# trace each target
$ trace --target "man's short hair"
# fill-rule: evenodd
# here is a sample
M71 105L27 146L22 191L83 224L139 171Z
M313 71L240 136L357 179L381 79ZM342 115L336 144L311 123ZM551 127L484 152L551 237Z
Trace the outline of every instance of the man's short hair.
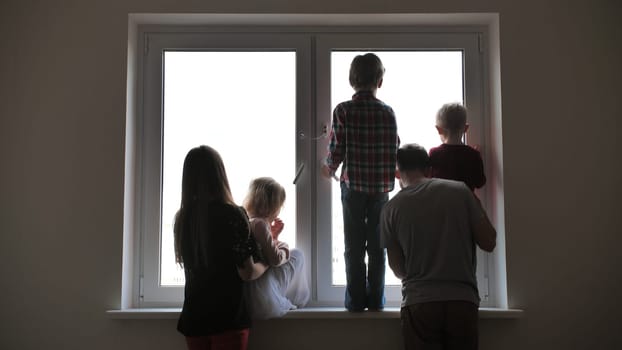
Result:
M350 85L356 90L367 89L374 89L383 77L385 69L379 57L372 53L368 53L364 55L357 55L353 60L350 67L349 78Z
M436 125L445 129L451 132L459 132L463 129L466 124L467 116L467 112L466 108L459 103L447 103L442 106L439 110L436 117Z
M428 169L430 165L430 159L428 154L425 148L417 144L406 144L398 149L397 154L397 164L398 170L402 171L406 171L419 170L424 171Z

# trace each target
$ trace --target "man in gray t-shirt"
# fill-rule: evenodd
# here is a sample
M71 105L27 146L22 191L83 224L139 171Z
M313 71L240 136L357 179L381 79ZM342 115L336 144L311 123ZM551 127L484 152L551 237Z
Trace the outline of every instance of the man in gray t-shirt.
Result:
M476 278L476 245L489 252L495 248L496 232L490 223L478 200L464 183L427 177L429 166L429 156L423 147L411 144L400 148L397 155L398 177L402 190L386 204L381 216L381 232L387 250L389 265L397 277L402 280L402 330L406 349L446 349L477 349L478 338L477 331L479 297Z

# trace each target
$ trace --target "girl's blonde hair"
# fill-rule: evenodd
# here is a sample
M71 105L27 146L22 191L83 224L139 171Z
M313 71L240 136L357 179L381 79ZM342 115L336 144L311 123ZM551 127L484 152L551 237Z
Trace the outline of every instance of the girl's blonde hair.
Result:
M273 178L267 177L261 177L251 181L247 195L243 203L244 207L251 217L257 217L270 218L276 216L285 202L286 196L285 189L277 182Z

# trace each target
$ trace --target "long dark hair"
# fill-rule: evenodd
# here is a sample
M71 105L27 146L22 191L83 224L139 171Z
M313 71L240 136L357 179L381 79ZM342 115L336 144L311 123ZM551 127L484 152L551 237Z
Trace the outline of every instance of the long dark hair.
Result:
M214 202L234 204L231 193L229 184L222 159L216 150L208 146L203 145L190 150L185 159L183 167L181 205L176 215L174 229L174 241L176 261L185 268L207 264L208 255L204 248L209 246L210 234L207 230L207 212L209 203Z

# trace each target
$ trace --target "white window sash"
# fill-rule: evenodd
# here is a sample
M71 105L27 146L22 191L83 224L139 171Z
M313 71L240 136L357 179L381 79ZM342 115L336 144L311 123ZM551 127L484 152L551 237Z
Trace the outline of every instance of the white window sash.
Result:
M139 279L138 300L140 307L179 306L183 300L183 286L160 286L161 199L162 177L162 118L163 50L250 51L267 51L296 50L296 67L310 67L309 39L303 35L286 35L278 33L259 33L250 31L239 33L223 33L219 32L195 33L164 32L160 33L144 32L145 57L142 84L144 103L142 118L143 130L141 148L141 156L142 182L139 206L141 210L139 226L141 235L140 253L142 260ZM310 109L309 69L297 69L296 75L297 81L297 128L299 133L309 134ZM301 176L298 181L297 194L297 229L298 237L308 235L310 224L306 218L310 218L310 191L300 190L308 186L309 176ZM304 144L302 138L297 146L296 157L301 163L310 158L309 146ZM291 164L293 169L297 164Z
M137 149L138 169L136 173L136 214L134 223L139 239L136 249L139 256L138 282L133 292L136 306L143 307L180 306L183 299L183 287L164 287L159 285L162 165L162 50L220 50L224 51L267 50L295 50L297 70L296 117L296 164L291 165L297 170L303 167L297 180L296 227L296 245L307 257L307 272L312 286L312 306L343 306L344 288L331 286L331 207L330 183L319 177L319 165L325 156L327 139L318 139L324 125L330 122L330 52L334 49L380 50L385 49L429 50L458 49L464 51L464 99L469 111L469 143L482 145L483 156L487 151L486 146L487 125L484 104L483 58L480 52L481 34L478 28L423 28L407 27L357 28L237 27L200 28L184 27L146 26L139 29L139 46L145 51L138 59ZM478 250L478 281L488 292L490 263L494 260ZM399 287L386 287L387 306L398 306L401 299ZM493 305L494 295L482 300L482 306ZM481 194L485 204L489 195L485 187Z
M318 122L316 124L330 123L331 114L330 71L330 55L333 50L375 51L380 50L463 50L464 60L464 101L469 110L469 133L470 143L484 145L484 127L482 69L482 56L479 49L480 39L480 32L455 32L431 33L426 31L418 32L414 28L415 32L388 33L378 32L345 33L318 35L316 39L317 94L316 105ZM331 271L332 266L331 227L331 183L318 177L316 182L317 196L316 222L317 230L315 245L317 254L315 261L317 274L314 275L317 295L316 302L320 305L342 305L345 291L344 286L333 286ZM478 249L478 267L477 276L481 295L488 295L489 285L487 254ZM401 299L401 286L385 286L386 306L399 306ZM326 154L328 139L316 144L316 163L321 164ZM489 298L482 298L482 306L488 306ZM393 273L387 265L386 274Z

